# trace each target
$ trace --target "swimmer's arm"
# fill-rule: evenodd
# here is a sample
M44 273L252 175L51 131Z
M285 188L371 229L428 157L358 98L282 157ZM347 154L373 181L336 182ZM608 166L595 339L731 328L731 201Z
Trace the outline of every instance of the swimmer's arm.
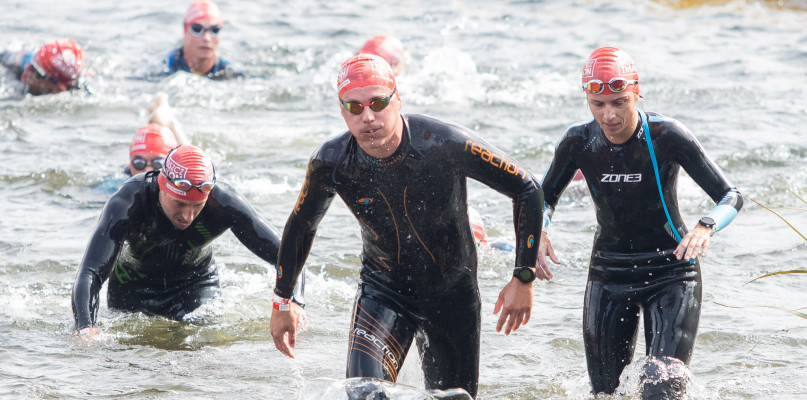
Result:
M110 275L112 271L123 242L123 232L125 231L129 216L135 214L130 212L132 200L130 187L125 186L109 198L106 204L87 246L77 274L72 293L72 304L76 330L94 326L99 303L99 293L102 285Z
M335 190L325 184L332 176L330 167L316 168L313 157L307 169L307 174L296 203L287 221L282 235L277 264L277 277L273 297L273 308L270 323L270 332L277 349L286 356L294 358L293 348L296 344L296 333L299 327L301 309L297 308L293 301L294 289L299 289L297 293L302 294L303 281L298 285L298 279L311 248L318 225L325 214L335 196ZM286 302L289 306L284 309L282 302Z
M712 228L707 227L697 222L693 229L684 236L674 252L677 259L688 259L692 260L698 256L705 257L710 244L711 238L715 233L724 228L735 218L741 208L743 203L742 196L735 188L730 188L727 192L713 209L707 216L713 220L715 224Z
M99 292L105 280L109 277L121 246L120 242L111 238L99 224L89 243L76 276L72 294L72 306L76 331L95 325L97 312L99 304Z

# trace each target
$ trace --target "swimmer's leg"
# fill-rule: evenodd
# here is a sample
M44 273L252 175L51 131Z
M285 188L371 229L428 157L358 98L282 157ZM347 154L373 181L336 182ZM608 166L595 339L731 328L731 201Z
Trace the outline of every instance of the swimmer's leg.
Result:
M593 394L601 393L612 394L618 386L620 376L624 368L631 362L637 337L639 314L640 309L637 303L624 293L611 293L604 288L602 282L589 280L585 293L583 323L584 341L588 370L591 381Z
M371 377L396 382L401 367L414 337L415 327L414 323L396 309L401 306L396 302L365 284L361 284L358 292L353 314L353 322L351 328L346 373L346 378L363 377Z
M427 389L447 390L453 388L461 388L468 392L472 397L476 396L478 388L481 310L478 289L468 287L464 293L453 296L447 296L429 307L427 318L416 335L417 342Z
M663 290L653 294L644 304L646 348L646 353L655 359L646 366L643 398L652 399L674 399L683 397L685 391L686 377L679 373L672 373L674 369L683 367L675 364L689 364L693 350L698 327L702 300L702 286L699 273L696 279L683 281L665 286ZM659 381L657 377L670 375L670 379ZM658 369L668 369L667 373Z

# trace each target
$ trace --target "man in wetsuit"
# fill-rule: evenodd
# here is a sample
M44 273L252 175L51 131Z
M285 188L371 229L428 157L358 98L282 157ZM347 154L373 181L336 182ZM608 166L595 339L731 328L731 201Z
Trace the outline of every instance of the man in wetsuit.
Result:
M60 39L45 44L33 50L19 52L13 51L7 51L0 53L0 63L10 69L25 86L25 92L35 95L58 93L79 88L84 65L84 57L82 47L72 39Z
M636 108L639 92L638 72L631 58L622 50L605 46L593 52L583 68L582 82L593 119L570 126L557 144L553 160L541 183L545 194L544 228L539 251L538 277L551 277L546 257L559 264L545 231L562 192L579 168L583 173L595 204L598 226L593 245L584 306L584 339L588 370L594 393L613 393L618 386L621 373L632 360L640 314L644 317L646 353L650 358L645 368L646 382L643 393L646 398L676 398L684 393L682 376L654 384L665 368L670 371L689 363L697 331L702 297L701 273L697 256L705 256L713 234L727 226L742 207L742 196L729 182L715 163L709 159L692 133L680 122L656 113L646 113ZM677 206L677 179L681 167L718 205L688 231Z
M200 149L191 145L182 145L169 153L161 170L136 175L130 179L108 200L82 260L73 289L72 303L76 330L81 334L94 333L101 286L109 277L108 297L107 301L110 308L157 315L179 320L217 294L219 279L212 251L212 241L229 229L251 251L267 262L275 264L280 237L264 222L243 196L230 186L217 180L211 159Z
M346 377L371 377L395 382L413 338L417 338L427 389L461 388L475 396L477 389L480 338L480 300L476 276L477 265L476 250L468 219L466 199L466 178L473 178L512 198L517 247L515 263L518 279L513 277L501 292L494 310L503 310L496 327L508 334L530 319L535 258L541 227L542 192L535 178L511 158L465 128L421 115L402 115L396 79L388 63L376 55L358 54L342 64L337 85L341 112L349 130L324 143L311 157L302 191L285 227L279 252L271 330L277 349L292 358L295 344L294 311L286 309L320 221L337 193L361 225L363 244L359 285L353 314Z
M185 15L183 23L183 46L170 51L164 61L164 69L161 74L168 75L181 71L197 74L216 80L228 79L243 76L243 72L240 68L221 58L218 54L218 47L221 33L224 27L221 14L215 3L207 0L197 0L190 5Z

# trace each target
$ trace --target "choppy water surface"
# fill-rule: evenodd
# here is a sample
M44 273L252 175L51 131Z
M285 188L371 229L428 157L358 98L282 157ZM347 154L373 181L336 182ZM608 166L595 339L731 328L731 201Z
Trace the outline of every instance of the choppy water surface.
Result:
M192 142L210 150L220 176L241 191L279 231L295 201L310 153L326 138L345 129L333 94L337 66L371 36L386 32L402 39L412 59L399 84L405 112L425 113L467 125L541 175L549 163L555 142L567 125L589 117L578 82L583 60L596 47L613 44L630 52L640 68L645 107L684 121L743 193L767 205L804 207L788 189L806 198L807 14L804 1L471 1L333 2L219 1L226 23L222 44L223 55L244 65L251 77L234 82L212 82L182 73L157 82L137 79L138 71L179 43L185 2L139 1L62 2L6 0L0 14L2 47L19 49L59 37L73 37L85 46L94 94L62 94L38 98L15 95L16 84L7 74L0 77L0 190L0 398L239 399L338 398L345 365L348 326L359 262L359 228L342 203L336 202L323 221L307 265L310 329L299 336L296 361L287 359L275 350L269 334L273 271L228 234L217 241L216 254L221 264L222 298L196 312L187 324L109 311L104 300L99 314L104 341L89 345L74 339L70 295L76 269L107 194L91 188L123 167L133 132L146 122L145 108L158 92L167 92ZM743 285L763 273L804 267L807 244L780 220L750 202L731 226L714 239L709 256L702 260L705 294L702 319L692 364L691 399L798 399L807 394L807 321L781 311L753 306L805 307L804 278L790 274ZM479 277L484 309L479 399L583 399L589 397L581 329L582 303L588 257L595 224L592 202L569 194L557 211L552 235L563 262L552 282L536 284L536 304L530 324L509 337L494 332L493 304L510 273L513 253L482 250ZM481 212L493 240L513 240L510 200L487 188L471 182L469 202ZM679 186L681 208L690 225L712 208L711 200L686 177ZM413 352L404 366L398 398L424 398L417 357ZM778 210L799 229L807 231L806 211Z

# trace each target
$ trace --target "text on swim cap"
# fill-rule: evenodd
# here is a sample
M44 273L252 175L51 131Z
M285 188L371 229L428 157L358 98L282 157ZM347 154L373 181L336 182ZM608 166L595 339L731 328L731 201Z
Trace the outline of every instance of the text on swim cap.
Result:
M504 170L509 173L518 176L520 174L523 180L526 176L526 171L506 159L500 155L491 152L485 149L480 145L470 140L465 141L465 146L464 150L471 153L473 155L479 156L483 161L487 162L496 167Z

